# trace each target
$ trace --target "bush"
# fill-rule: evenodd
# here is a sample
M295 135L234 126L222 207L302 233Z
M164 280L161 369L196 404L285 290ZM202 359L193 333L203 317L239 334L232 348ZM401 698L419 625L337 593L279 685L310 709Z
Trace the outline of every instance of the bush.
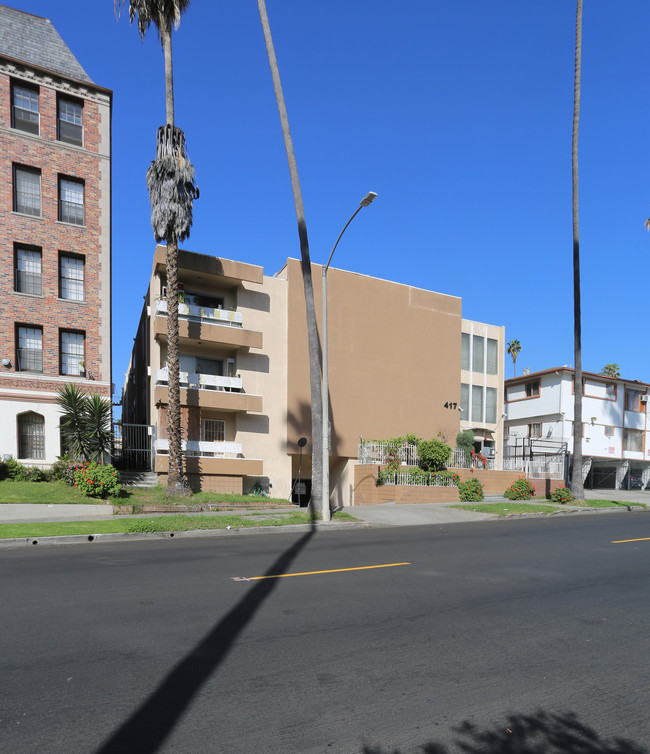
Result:
M474 433L470 430L465 430L458 433L456 439L456 447L465 451L465 458L468 463L471 458L471 454L474 450Z
M430 440L417 440L417 451L419 459L419 465L422 470L429 472L441 471L445 469L451 455L451 448L445 443L439 440L434 439Z
M67 454L66 455L57 457L57 461L52 465L52 473L55 480L65 482L70 486L74 485L74 472L81 467L81 462L71 460Z
M119 474L112 465L104 465L93 462L89 462L78 466L74 472L74 481L73 486L77 487L83 495L90 497L105 499L109 497L119 497L122 493L122 488Z
M462 482L458 483L459 495L461 502L476 502L484 500L484 491L481 482L475 478L471 478L464 483Z
M536 495L536 488L529 480L524 477L519 477L504 493L505 497L512 500L525 500L530 499Z
M27 467L25 473L25 480L33 482L48 482L52 481L53 477L52 471L49 469L44 469L37 467Z
M572 494L570 489L565 486L561 486L555 490L552 496L552 500L557 503L564 504L572 502L575 499Z

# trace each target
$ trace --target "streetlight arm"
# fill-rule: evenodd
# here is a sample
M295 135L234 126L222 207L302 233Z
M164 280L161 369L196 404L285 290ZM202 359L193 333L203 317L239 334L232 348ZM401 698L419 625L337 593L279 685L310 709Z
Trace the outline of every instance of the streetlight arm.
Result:
M365 205L361 204L360 205L347 222L340 233L336 241L328 259L327 263L323 269L325 274L329 267L334 253L341 238L347 228L352 221L364 206Z

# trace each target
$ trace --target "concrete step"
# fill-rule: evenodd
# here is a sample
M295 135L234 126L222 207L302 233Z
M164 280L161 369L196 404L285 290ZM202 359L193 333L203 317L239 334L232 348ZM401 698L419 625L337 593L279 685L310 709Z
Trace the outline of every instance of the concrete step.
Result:
M155 472L133 471L120 471L120 475L121 481L124 486L131 487L151 489L156 487L158 483L158 477Z

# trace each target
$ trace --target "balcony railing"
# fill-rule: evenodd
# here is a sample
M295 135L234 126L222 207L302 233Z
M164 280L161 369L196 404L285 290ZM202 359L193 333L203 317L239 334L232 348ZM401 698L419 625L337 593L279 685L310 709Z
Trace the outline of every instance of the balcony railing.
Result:
M243 325L242 313L237 311L201 306L179 302L179 317L188 319L193 321L210 322L217 324L241 328ZM156 302L156 314L167 314L167 301L159 298Z
M179 379L181 387L192 389L201 389L234 392L242 392L242 377L230 377L199 373L180 372ZM156 384L168 384L168 367L157 370L155 378Z
M182 440L182 451L185 456L195 456L221 458L239 458L243 457L241 444L230 442L210 442L204 441ZM161 454L167 454L169 451L169 439L158 439L156 442L156 453Z

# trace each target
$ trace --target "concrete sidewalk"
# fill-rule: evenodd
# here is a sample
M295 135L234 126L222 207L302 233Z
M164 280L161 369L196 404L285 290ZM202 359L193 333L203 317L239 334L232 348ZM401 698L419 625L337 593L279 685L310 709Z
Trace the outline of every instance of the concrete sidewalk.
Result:
M388 504L361 506L352 506L344 508L343 511L362 521L375 525L384 526L405 526L454 523L492 519L498 518L495 514L480 513L456 509L443 503L399 504Z

